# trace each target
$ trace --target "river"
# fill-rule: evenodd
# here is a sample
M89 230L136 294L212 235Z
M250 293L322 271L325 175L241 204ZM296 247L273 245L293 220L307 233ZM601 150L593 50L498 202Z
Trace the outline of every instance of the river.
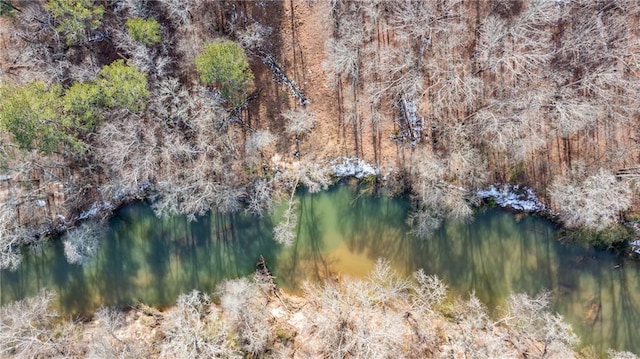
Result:
M409 207L406 200L383 196L375 197L359 194L352 186L340 185L319 194L300 193L298 240L290 247L284 248L272 241L272 229L279 216L278 212L261 218L247 215L228 215L210 214L190 223L184 216L158 220L146 203L134 204L121 209L110 221L96 258L86 267L66 263L60 241L30 249L18 271L0 271L0 300L2 304L34 294L42 287L53 289L59 294L58 309L67 314L87 315L100 306L129 305L140 302L159 307L171 306L179 294L195 288L211 293L222 280L251 274L260 255L264 256L279 285L294 293L304 280L315 280L329 276L363 276L371 270L377 258L386 257L398 272L408 275L421 267L429 274L436 274L446 282L452 295L467 297L473 291L490 309L499 306L510 292L525 292L533 296L542 290L550 290L554 299L553 309L563 315L581 337L583 344L593 345L600 354L608 347L640 353L640 343L634 336L640 329L640 265L607 252L561 243L557 240L560 232L552 223L534 216L510 213L497 209L480 209L471 223L447 222L426 241L409 236L405 221Z

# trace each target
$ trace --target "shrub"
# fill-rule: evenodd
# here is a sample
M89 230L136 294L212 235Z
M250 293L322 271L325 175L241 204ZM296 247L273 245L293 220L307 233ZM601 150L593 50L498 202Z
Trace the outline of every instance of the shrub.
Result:
M100 92L100 88L93 83L89 82L75 82L65 93L63 98L62 105L65 113L69 116L71 121L78 126L90 130L94 128L98 121L102 117L99 106L102 97Z
M126 26L130 35L137 41L147 46L151 46L159 44L161 41L161 33L160 24L154 19L131 18L126 21Z
M125 108L133 112L137 112L144 109L149 95L149 91L147 87L147 77L135 67L125 63L124 60L119 59L104 67L100 70L98 79L96 82L100 89L105 106L110 108L117 107Z
M70 145L78 149L83 145L68 132L72 129L72 124L60 116L60 100L62 89L58 86L47 87L43 82L32 82L21 86L9 85L0 88L0 128L10 133L18 147L24 149L36 149L45 153L49 153L59 150L62 144Z
M58 24L56 30L65 34L67 45L72 45L80 43L83 39L87 30L94 30L100 26L105 9L101 6L96 6L94 0L49 0L45 6L57 20Z
M195 61L196 69L201 80L204 84L216 86L225 100L235 107L240 106L244 101L248 89L251 85L254 77L250 69L245 52L238 44L232 41L224 40L217 40L206 45L201 53L196 57Z

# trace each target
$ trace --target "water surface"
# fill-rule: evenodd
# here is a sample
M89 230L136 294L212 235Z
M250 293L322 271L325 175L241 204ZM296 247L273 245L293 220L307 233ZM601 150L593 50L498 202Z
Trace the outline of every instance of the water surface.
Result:
M303 281L320 279L329 276L362 276L369 273L378 257L386 257L398 272L408 275L419 268L443 278L452 294L467 297L472 291L491 308L501 305L510 292L524 292L533 295L548 289L554 297L554 309L566 317L586 344L594 345L600 353L609 347L640 353L640 343L634 338L640 327L640 267L637 263L620 259L609 253L558 242L559 231L549 222L532 216L516 215L495 209L480 211L472 223L446 223L428 241L410 237L405 221L409 205L404 200L362 195L345 184L319 194L300 194L298 241L286 249L272 241L272 229L279 214L259 218L245 215L225 216L212 213L192 223L182 216L159 221L146 204L135 204L122 209L110 222L97 257L87 266L70 265L65 261L61 244L55 241L27 254L21 267L15 272L0 271L0 300L2 304L34 294L43 286L59 292L59 309L66 313L89 314L99 306L114 305L129 305L141 302L160 307L172 305L179 294L195 289L213 293L222 280L251 274L260 255L264 256L279 285L291 291L297 290Z

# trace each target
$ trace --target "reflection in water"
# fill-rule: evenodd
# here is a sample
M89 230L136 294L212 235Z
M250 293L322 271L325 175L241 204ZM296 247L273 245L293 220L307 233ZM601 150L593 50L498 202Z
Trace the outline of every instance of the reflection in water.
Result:
M2 271L0 275L1 285L0 297L3 303L35 294L41 286L55 289L60 298L60 309L71 313L88 314L101 305L128 305L140 302L161 307L173 304L178 295L196 288L210 293L221 280L247 275L253 272L255 262L260 253L270 258L277 249L271 238L271 223L266 219L259 221L247 216L222 216L213 214L201 218L196 222L188 222L184 217L176 217L165 220L157 220L148 205L136 204L122 209L110 222L110 229L101 242L101 247L95 259L88 265L84 267L67 263L64 257L62 245L58 240L48 244L37 253L27 252L24 262L16 272Z
M480 211L470 224L446 223L429 240L418 240L408 235L405 223L408 207L407 201L382 197L359 196L349 186L338 186L330 191L314 195L300 194L298 239L290 248L282 248L272 240L273 224L280 215L262 218L240 215L229 216L212 214L190 223L182 216L159 221L147 205L139 204L124 208L112 219L98 255L90 265L83 267L66 263L59 240L30 252L17 272L0 271L0 299L3 304L35 293L42 287L54 288L60 295L60 309L68 313L88 314L101 305L128 305L141 302L160 307L172 305L178 295L196 288L210 293L221 280L252 274L259 255L265 257L280 286L292 291L299 289L303 281L342 276L363 276L371 270L377 258L385 256L400 273L407 275L420 268L444 279L453 295L468 296L472 291L491 308L499 307L510 292L525 292L533 296L544 289L552 291L556 309L570 322L586 344L593 344L600 353L608 347L640 352L640 345L633 336L640 327L640 265L619 259L609 253L558 243L556 229L546 221L529 216L518 216L497 210Z

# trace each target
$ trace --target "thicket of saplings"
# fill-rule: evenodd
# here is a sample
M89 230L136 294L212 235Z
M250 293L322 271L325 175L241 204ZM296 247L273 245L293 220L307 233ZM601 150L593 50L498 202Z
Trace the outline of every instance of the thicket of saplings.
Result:
M90 322L75 322L60 317L50 308L56 294L45 290L35 297L4 306L0 311L0 354L4 357L29 358L37 357L198 358L386 358L395 357L418 358L436 357L451 358L469 357L478 358L542 358L597 357L589 347L576 353L577 337L559 315L549 312L549 295L545 292L533 298L523 294L511 295L493 317L473 294L467 300L447 298L446 286L437 278L418 270L412 278L401 277L391 269L388 262L380 259L366 279L330 281L319 284L305 284L303 298L290 297L276 289L269 275L258 271L253 277L228 280L220 284L214 296L196 291L179 296L175 306L163 313L143 306L127 313L115 308L100 308ZM633 353L609 351L610 358L634 358Z

